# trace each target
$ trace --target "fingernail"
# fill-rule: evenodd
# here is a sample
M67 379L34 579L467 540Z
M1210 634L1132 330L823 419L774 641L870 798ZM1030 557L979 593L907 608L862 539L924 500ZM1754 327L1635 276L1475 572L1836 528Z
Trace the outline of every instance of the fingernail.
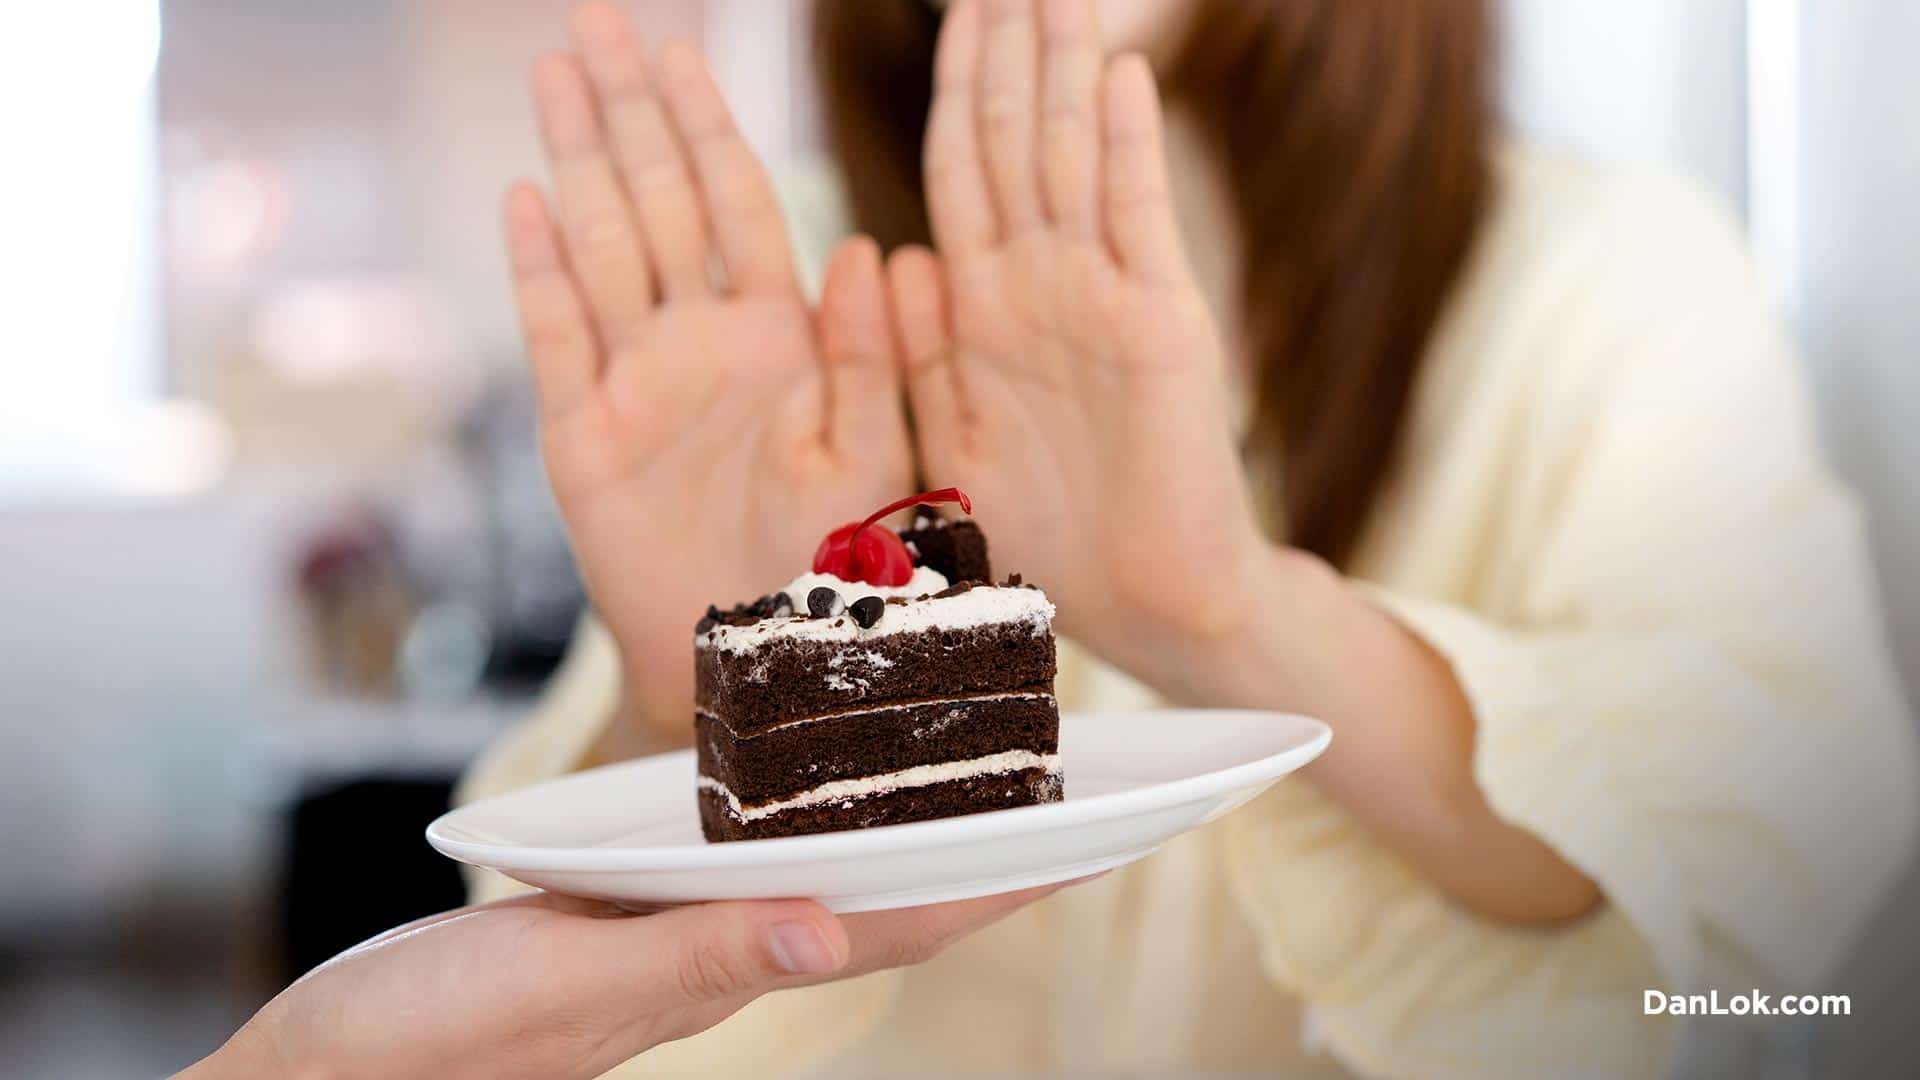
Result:
M840 963L833 949L819 929L809 922L791 921L776 924L769 930L769 948L775 962L782 970L794 974L829 974L839 969Z

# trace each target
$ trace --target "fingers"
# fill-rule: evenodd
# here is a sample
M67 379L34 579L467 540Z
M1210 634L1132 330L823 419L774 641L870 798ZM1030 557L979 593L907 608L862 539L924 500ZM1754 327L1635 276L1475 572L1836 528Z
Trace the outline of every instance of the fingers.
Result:
M1099 90L1102 61L1092 0L1040 0L1039 8L1042 45L1039 153L1048 220L1072 240L1093 241L1099 236Z
M618 991L637 1013L751 996L792 982L796 977L819 978L843 971L851 957L851 945L839 920L811 900L711 903L687 906L643 918L607 921L594 927L590 939L582 942L585 954L603 957Z
M743 138L704 61L689 47L678 44L669 46L661 56L662 83L672 117L700 185L732 290L737 293L792 291L798 289L784 221L769 180L757 156Z
M1038 887L999 895L912 908L853 914L839 917L851 944L851 958L841 971L842 976L922 963L941 952L949 944L1000 920L1017 910L1064 888L1063 884Z
M598 93L615 152L648 237L668 297L696 296L709 291L708 264L709 233L717 249L732 291L742 294L798 288L783 220L768 175L738 129L708 69L696 52L683 44L667 45L651 72L628 19L611 3L589 3L575 10L572 32Z
M977 130L1002 229L1008 236L1025 231L1041 221L1041 199L1035 162L1037 33L1033 18L1033 0L984 0L984 38L977 79Z
M953 357L943 272L939 258L925 247L910 246L897 250L888 261L886 274L899 361L919 440L923 445L950 446L957 440L964 417L964 401Z
M710 294L707 224L696 184L682 153L661 98L655 94L641 47L625 16L610 4L592 3L576 8L570 27L600 100L600 111L632 205L646 238L651 264L658 277L660 291L667 299L688 299Z
M650 305L646 256L610 153L602 136L600 119L584 73L575 57L550 53L535 64L532 81L543 142L550 158L567 261L585 290L588 309L603 341L613 348L633 339Z
M551 416L573 406L588 394L598 377L599 353L585 307L569 275L559 239L541 194L532 184L521 182L510 188L504 200L503 219L516 300L542 411Z
M848 450L874 446L883 437L899 438L900 411L899 382L882 260L878 246L870 237L856 236L840 244L828 264L820 300L820 337L828 373L828 434L831 445Z
M1171 274L1179 264L1167 187L1158 97L1143 59L1125 56L1103 67L1093 0L956 0L945 19L935 59L935 91L927 128L925 171L930 218L940 254L955 264L1044 222L1069 240L1090 242L1105 236L1117 256L1139 255L1135 269L1148 276Z
M1170 195L1162 134L1161 107L1151 71L1143 57L1133 53L1116 58L1108 66L1102 85L1103 172L1102 197L1108 240L1124 269L1148 281L1167 282L1185 273L1185 259Z
M929 113L924 152L925 184L933 236L945 257L964 260L993 246L998 230L992 198L987 188L976 130L974 86L980 51L980 0L956 0L943 21L935 59L935 90Z

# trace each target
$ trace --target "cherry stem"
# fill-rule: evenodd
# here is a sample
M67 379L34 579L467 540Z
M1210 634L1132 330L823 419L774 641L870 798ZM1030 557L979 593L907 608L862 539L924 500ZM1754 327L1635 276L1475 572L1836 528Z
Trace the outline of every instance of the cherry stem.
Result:
M965 514L971 515L971 502L968 496L956 487L947 487L900 499L876 511L858 525L848 537L848 572L857 575L858 557L854 542L864 530L886 516L912 506L957 503Z

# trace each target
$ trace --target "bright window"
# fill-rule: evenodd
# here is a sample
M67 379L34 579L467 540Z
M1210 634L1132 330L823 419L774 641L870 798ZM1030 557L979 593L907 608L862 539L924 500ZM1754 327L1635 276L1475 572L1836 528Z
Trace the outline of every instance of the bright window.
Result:
M74 0L60 3L10 4L0 19L0 132L6 132L4 237L0 247L0 500L104 491L159 491L178 487L180 463L166 457L182 426L195 427L194 409L158 405L162 388L154 72L161 36L159 0Z

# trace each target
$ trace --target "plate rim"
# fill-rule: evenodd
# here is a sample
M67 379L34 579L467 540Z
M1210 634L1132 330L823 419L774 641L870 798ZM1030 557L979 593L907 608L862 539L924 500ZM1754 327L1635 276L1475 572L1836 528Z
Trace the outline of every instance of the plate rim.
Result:
M452 808L435 818L424 830L427 843L441 854L471 866L518 873L656 873L789 865L833 858L862 857L993 840L1010 835L1069 828L1121 815L1112 811L1115 803L1136 803L1126 813L1149 813L1283 777L1318 758L1332 740L1332 729L1323 721L1297 713L1257 709L1127 709L1119 710L1073 710L1075 714L1136 717L1164 713L1258 716L1307 723L1311 735L1296 746L1240 764L1122 791L1102 793L1080 799L866 829L730 842L617 848L547 847L462 840L443 835L448 820L490 800ZM689 748L599 766L541 782L548 783L695 753ZM1034 816L1048 819L1040 827L1027 824Z

